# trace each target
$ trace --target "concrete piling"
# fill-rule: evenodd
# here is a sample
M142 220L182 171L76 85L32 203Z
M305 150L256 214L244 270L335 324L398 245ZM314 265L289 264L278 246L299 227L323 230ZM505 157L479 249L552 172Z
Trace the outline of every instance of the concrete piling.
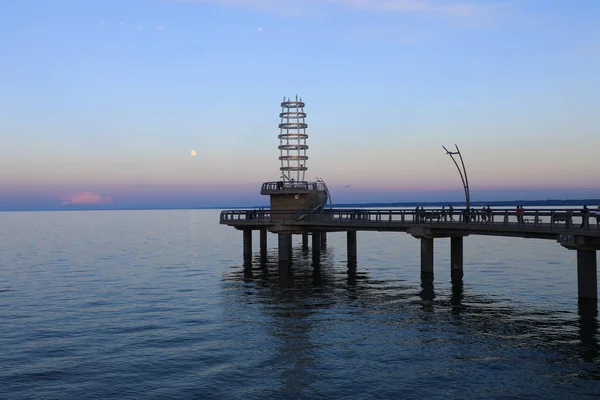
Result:
M577 265L578 287L578 297L581 299L598 299L597 282L597 256L595 250L577 250Z
M348 263L356 263L357 259L357 232L355 231L347 231L347 257Z
M260 229L260 251L261 253L265 253L267 248L267 230L265 229Z
M313 231L312 234L312 249L313 263L317 265L320 261L321 249L321 232L317 231Z
M302 235L302 248L304 251L308 250L308 232L303 232Z
M433 275L434 269L434 238L420 237L421 247L421 274L429 274Z
M463 237L462 236L458 237L451 237L451 277L454 279L458 278L462 280L463 274Z
M244 229L243 232L243 253L244 261L250 261L252 258L252 230L248 229Z

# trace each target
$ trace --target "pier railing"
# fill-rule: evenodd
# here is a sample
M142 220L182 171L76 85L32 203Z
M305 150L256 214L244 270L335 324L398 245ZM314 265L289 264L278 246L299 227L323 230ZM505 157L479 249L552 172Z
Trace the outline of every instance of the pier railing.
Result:
M321 182L296 181L292 182L288 181L279 181L275 182L266 182L262 184L260 193L264 195L289 192L292 193L297 193L300 191L312 191L316 190L321 191L326 191L325 185Z
M471 224L500 226L514 226L548 228L600 230L597 220L600 216L597 210L586 211L573 209L528 209L518 213L513 209L488 209L470 210L456 208L452 210L441 209L326 209L310 213L303 211L297 213L295 221L311 223L364 224L374 225L394 223L405 225L425 224L430 225L464 225ZM289 220L289 211L279 213L266 209L253 209L249 210L228 210L221 213L220 220L222 224L251 223L267 223L280 221Z

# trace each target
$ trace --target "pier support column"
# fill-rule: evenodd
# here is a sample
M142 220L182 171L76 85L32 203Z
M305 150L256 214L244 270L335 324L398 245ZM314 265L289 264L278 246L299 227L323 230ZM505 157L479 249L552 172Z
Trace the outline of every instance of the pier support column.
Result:
M577 265L578 287L578 297L582 299L598 299L597 284L597 258L595 250L577 250Z
M324 248L326 247L327 243L327 232L320 232L320 246Z
M451 276L454 280L455 278L462 279L463 277L463 236L459 237L451 237Z
M260 232L260 251L261 253L265 253L267 248L267 230L265 229L261 229Z
M278 233L278 253L280 265L282 263L289 263L291 260L291 234L287 233Z
M252 230L248 229L244 229L243 232L243 253L244 261L247 261L251 260L252 256Z
M421 245L421 275L427 274L431 274L433 277L434 257L434 242L433 238L420 237Z
M315 231L313 232L312 233L312 248L313 264L317 264L320 262L321 248L321 232Z
M357 232L355 231L347 231L347 255L348 263L356 263L357 257Z
M302 232L302 249L304 250L308 250L308 232L304 232L303 234Z

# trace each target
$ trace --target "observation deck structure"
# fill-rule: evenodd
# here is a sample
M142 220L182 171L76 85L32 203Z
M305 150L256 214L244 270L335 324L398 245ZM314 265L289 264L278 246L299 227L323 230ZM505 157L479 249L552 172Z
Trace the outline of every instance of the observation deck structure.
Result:
M327 187L323 180L319 179L313 182L305 180L308 159L307 152L309 147L307 143L308 135L306 130L309 126L306 122L305 103L297 95L294 100L284 97L281 106L279 129L279 145L280 177L278 181L264 182L261 188L260 194L270 196L270 210L276 214L281 221L295 220L299 214L310 213L323 208L330 197ZM276 232L282 228L275 226L271 231Z

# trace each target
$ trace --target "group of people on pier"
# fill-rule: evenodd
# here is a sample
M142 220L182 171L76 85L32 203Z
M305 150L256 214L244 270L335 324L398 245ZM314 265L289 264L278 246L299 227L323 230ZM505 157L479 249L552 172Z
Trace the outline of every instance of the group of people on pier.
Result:
M414 221L420 223L437 221L450 222L479 223L491 223L493 214L490 205L485 206L481 209L475 209L472 207L459 209L455 211L452 205L443 206L441 210L426 210L421 206L415 207ZM572 222L572 217L581 216L581 228L589 228L589 217L595 217L596 221L596 226L600 228L600 205L596 210L592 210L585 204L582 209L570 211L562 215L553 216L553 222L564 222L570 226ZM525 219L525 210L523 205L518 205L515 210L514 214L519 225L531 222L541 222L541 219L535 214L529 213L530 219Z
M444 205L441 210L426 210L421 206L417 206L415 209L415 221L418 222L434 221L455 222L463 222L467 223L472 222L479 222L484 223L491 222L492 210L489 205L484 207L480 210L476 210L471 207L458 210L455 213L454 208L450 203L447 208ZM455 216L459 217L455 220Z

